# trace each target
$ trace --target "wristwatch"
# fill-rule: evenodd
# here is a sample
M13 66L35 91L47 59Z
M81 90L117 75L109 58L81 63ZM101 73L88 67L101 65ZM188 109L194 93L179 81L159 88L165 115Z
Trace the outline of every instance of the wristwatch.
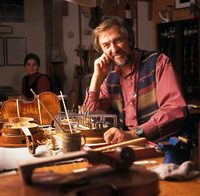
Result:
M144 137L145 135L143 129L139 127L138 127L133 130L135 130L135 134L139 137Z

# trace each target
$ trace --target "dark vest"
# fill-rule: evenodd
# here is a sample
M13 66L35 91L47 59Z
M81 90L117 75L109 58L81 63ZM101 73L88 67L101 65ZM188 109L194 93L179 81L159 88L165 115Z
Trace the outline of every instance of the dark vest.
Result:
M150 119L151 116L157 111L158 107L156 95L156 78L155 80L156 65L158 54L159 53L154 52L150 52L142 51L142 56L139 69L139 73L137 81L138 81L136 89L137 89L137 106L136 111L137 115L138 125L142 124ZM125 115L123 111L124 105L123 95L122 94L120 82L120 75L115 72L111 72L108 76L106 81L107 85L107 89L110 96L111 104L111 110L116 114L119 116L119 120L121 124L122 129L127 130L127 128L125 125Z
M37 84L40 77L42 76L46 76L49 80L51 84L51 92L53 88L52 87L52 82L50 78L47 74L40 74L30 86L29 83L29 77L27 74L24 78L25 89L24 87L23 91L25 94L24 94L28 100L29 98L30 100L34 98L34 96L30 90L31 89L33 89L34 93L35 91L37 95L37 88L38 84Z

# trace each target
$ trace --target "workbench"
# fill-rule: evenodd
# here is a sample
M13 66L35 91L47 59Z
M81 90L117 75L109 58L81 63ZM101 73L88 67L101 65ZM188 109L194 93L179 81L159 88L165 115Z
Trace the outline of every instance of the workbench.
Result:
M191 196L199 196L200 194L200 188L199 190L200 184L200 176L196 178L188 181L177 182L165 181L159 181L160 196L168 196L166 195L174 196L178 196L178 195L182 196L186 196L190 195ZM18 174L14 174L14 175L5 176L1 176L0 179L0 190L1 196L14 196L12 195L19 196L24 195L24 187L21 179L19 175ZM156 161L157 163L158 164L162 162L162 157L158 157L154 158L146 159L149 161ZM39 195L33 192L31 193L33 194L29 194L29 196L34 195ZM82 166L82 164L77 164L77 168ZM154 166L156 165L148 165L148 167Z

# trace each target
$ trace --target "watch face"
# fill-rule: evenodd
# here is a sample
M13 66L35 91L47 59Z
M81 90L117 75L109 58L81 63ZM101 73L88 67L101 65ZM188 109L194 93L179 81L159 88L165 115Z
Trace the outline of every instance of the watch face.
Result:
M138 136L143 136L144 134L144 133L143 129L139 128L137 128L136 127L135 132Z

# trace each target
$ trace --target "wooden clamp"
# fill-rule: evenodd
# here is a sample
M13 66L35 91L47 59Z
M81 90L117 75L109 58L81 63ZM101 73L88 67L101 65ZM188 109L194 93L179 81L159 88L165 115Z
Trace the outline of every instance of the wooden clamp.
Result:
M19 168L20 174L25 184L29 185L33 184L32 177L32 176L34 169L41 167L47 166L54 165L58 163L63 163L63 162L75 160L81 158L87 159L89 162L94 163L103 163L113 167L111 167L111 168L119 170L125 170L129 168L132 164L134 160L134 153L132 149L128 147L124 147L126 148L121 148L117 150L115 156L110 156L101 152L85 151L79 151L73 152L66 154L53 157L48 157L32 160L23 161L19 164ZM65 181L65 182L69 180L67 178L63 180Z

